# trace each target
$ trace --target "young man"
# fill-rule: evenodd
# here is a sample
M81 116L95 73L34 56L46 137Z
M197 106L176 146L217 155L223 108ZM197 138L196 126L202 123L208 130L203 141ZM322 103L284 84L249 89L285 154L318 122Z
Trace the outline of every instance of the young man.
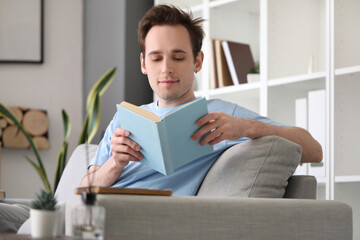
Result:
M165 189L172 188L174 195L195 195L199 186L209 169L223 151L233 145L247 140L269 135L276 135L290 140L302 146L302 157L301 162L322 162L322 149L318 142L305 130L294 127L286 127L279 124L235 104L219 100L208 100L208 107L209 113L196 121L196 125L203 126L193 134L192 140L197 140L210 131L200 142L201 145L209 144L214 146L214 152L204 156L180 168L170 175L165 176L138 162L143 158L140 152L141 147L130 139L130 132L120 127L117 113L107 129L104 138L100 143L95 157L91 163L87 174L82 181L81 186L88 186L90 180L92 185L101 186L131 187ZM142 72L147 75L151 87L157 96L158 100L142 107L161 116L170 110L195 98L193 86L194 75L201 70L204 57L201 47L204 34L201 25L202 19L192 19L191 15L172 6L160 5L154 7L148 11L139 23L138 35L141 52L140 59Z

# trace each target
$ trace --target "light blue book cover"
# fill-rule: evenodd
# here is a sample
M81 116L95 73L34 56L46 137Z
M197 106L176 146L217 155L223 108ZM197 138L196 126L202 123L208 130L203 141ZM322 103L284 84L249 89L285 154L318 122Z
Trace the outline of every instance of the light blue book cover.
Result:
M199 140L193 141L190 137L200 128L195 124L196 120L208 113L207 106L205 98L198 98L190 102L182 105L165 114L161 119L156 116L153 120L129 109L130 105L133 110L134 105L127 103L123 107L123 103L117 106L121 127L131 132L130 138L141 146L142 149L140 151L144 157L140 162L167 176L177 169L198 158L213 151L213 147L207 144L204 146L199 145ZM149 113L149 115L155 115L141 108L140 109ZM135 108L140 108L135 106Z

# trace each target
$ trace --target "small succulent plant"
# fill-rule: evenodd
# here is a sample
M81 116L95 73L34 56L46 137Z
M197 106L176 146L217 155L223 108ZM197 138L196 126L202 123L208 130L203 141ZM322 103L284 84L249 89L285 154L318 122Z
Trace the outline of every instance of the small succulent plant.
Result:
M260 72L260 66L258 62L257 62L254 68L249 69L247 73L255 74L259 74Z
M55 211L56 209L57 200L56 199L53 195L52 192L47 191L42 189L40 193L41 194L36 194L36 198L35 200L31 202L31 207L34 209L47 210L51 211Z

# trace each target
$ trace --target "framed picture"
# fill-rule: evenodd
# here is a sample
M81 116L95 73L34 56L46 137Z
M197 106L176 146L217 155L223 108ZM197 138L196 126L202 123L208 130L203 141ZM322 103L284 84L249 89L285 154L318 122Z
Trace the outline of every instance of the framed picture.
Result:
M43 45L44 15L44 0L0 0L0 63L43 63Z

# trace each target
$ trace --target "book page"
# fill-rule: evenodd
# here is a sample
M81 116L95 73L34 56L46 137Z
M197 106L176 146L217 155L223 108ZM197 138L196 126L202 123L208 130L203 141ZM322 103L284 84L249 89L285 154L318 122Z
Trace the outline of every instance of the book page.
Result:
M124 101L119 104L120 105L130 110L151 120L155 122L161 122L161 119L155 114L149 111L132 104L125 101Z

